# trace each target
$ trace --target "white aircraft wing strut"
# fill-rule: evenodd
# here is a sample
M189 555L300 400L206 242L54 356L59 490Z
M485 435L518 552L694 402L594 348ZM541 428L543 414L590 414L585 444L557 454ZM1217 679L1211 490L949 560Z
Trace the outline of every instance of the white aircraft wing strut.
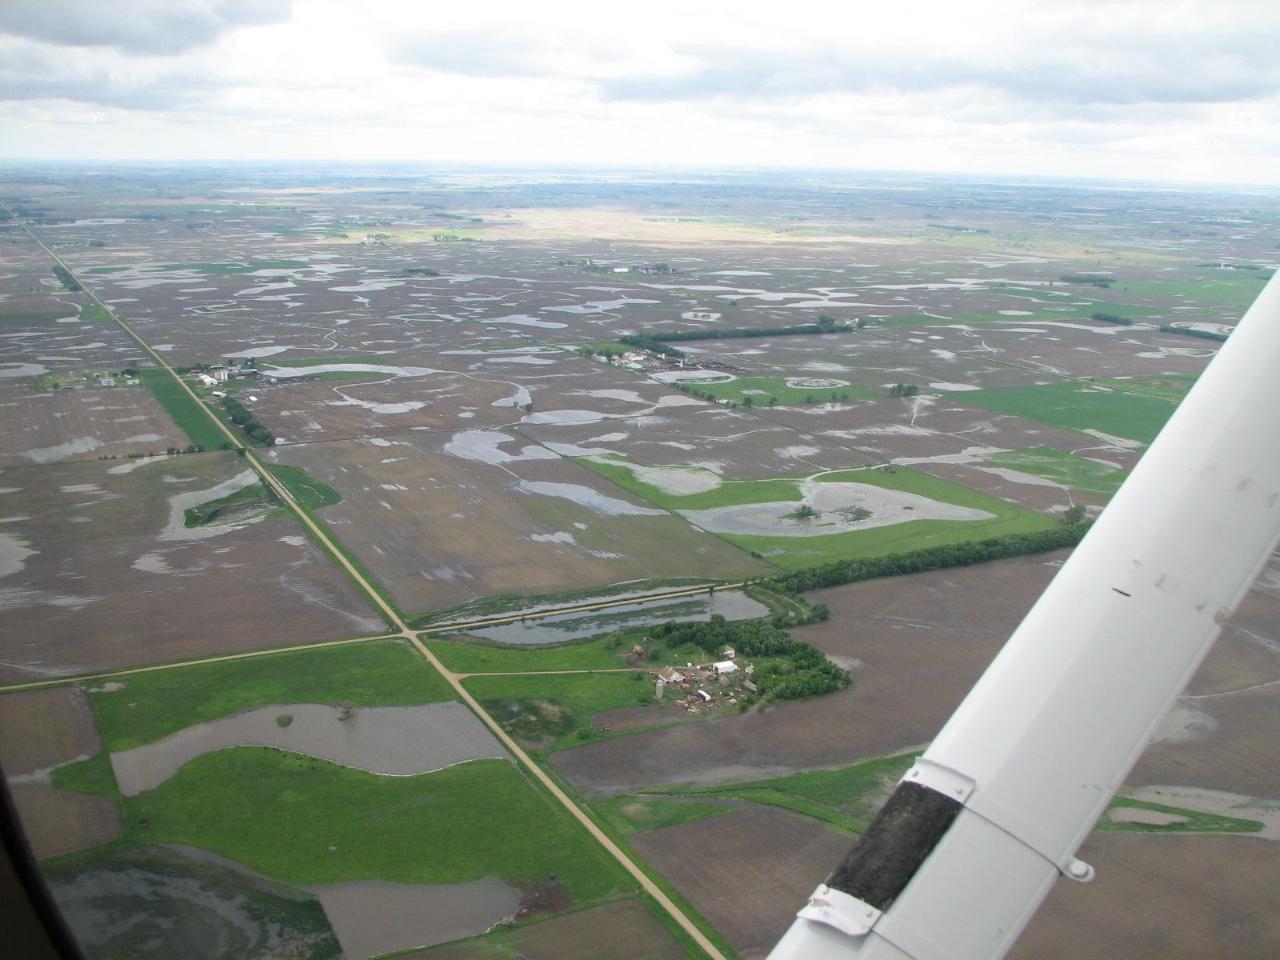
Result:
M989 960L1005 955L1059 876L1086 882L1093 872L1074 855L1280 540L1280 278L1272 280L1014 634L827 883L820 886L770 956L772 960Z

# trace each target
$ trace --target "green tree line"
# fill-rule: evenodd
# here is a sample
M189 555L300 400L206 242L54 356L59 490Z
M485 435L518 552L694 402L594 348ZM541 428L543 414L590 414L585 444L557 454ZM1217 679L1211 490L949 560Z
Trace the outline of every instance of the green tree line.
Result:
M1014 556L1037 553L1074 546L1080 542L1091 524L1077 522L1054 528L955 544L943 545L877 557L844 559L806 569L783 574L762 581L765 586L786 593L796 593L881 577L904 575L991 561Z

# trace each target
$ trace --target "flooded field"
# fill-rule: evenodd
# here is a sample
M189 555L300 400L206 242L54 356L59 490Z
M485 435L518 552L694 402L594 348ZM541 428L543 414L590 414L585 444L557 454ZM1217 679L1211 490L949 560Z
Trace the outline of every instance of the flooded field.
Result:
M309 887L321 904L347 958L365 958L410 948L448 942L483 933L502 921L514 917L521 900L520 890L492 877L470 883L428 886L367 881Z
M525 646L552 644L598 636L608 632L670 621L708 621L712 615L721 615L727 620L755 619L768 614L768 608L739 591L717 591L710 595L656 602L621 604L596 613L559 615L466 631L467 635L506 645Z
M366 596L296 518L264 494L242 444L282 477L344 554L414 626L609 596L626 602L597 612L532 619L469 632L493 645L544 647L669 620L749 619L769 612L737 590L651 603L642 595L684 585L729 585L821 563L1048 529L1103 508L1274 269L1280 205L1268 194L832 174L520 175L399 168L316 173L246 168L131 170L97 178L53 169L5 171L5 196L25 212L0 227L0 680L20 682L360 636L385 629ZM201 808L209 845L228 844L261 824L307 820L279 797L307 790L306 816L337 809L332 821L307 822L307 867L345 867L286 886L192 850L144 844L109 783L98 792L54 788L58 768L100 754L78 693L22 702L37 724L4 742L4 763L42 857L77 851L80 867L54 870L56 888L99 957L143 956L168 937L182 956L357 956L437 944L427 956L564 955L678 956L680 948L599 861L580 868L572 913L457 944L511 915L547 872L531 859L518 879L492 865L419 884L394 844L364 871L376 831L353 843L339 832L418 815L403 836L424 837L438 802L478 810L491 783L525 789L505 754L479 721L458 704L340 709L320 695L239 700L229 714L76 770L116 776L126 810L164 794ZM833 616L794 631L855 675L851 689L657 729L676 709L645 702L653 688L574 687L575 709L609 736L560 745L547 762L584 798L660 783L713 783L828 767L927 743L1062 560L1052 554L847 585L812 594ZM1130 790L1195 808L1269 810L1280 803L1276 687L1280 589L1252 591L1131 778ZM746 957L763 953L791 908L734 887L757 877L763 849L802 898L825 868L827 828L789 813L750 811L643 832L638 848ZM1061 901L1027 937L1044 958L1099 910L1115 953L1176 957L1163 923L1193 945L1230 943L1241 957L1280 955L1280 943L1256 892L1239 891L1228 923L1186 921L1193 908L1171 880L1124 899ZM1105 838L1098 855L1122 877L1168 876L1197 855L1144 837ZM1239 860L1254 880L1276 873L1276 845L1256 838L1199 838L1212 871L1234 860L1228 839L1254 845ZM555 825L531 815L521 837L500 813L457 859L490 848L504 856ZM297 848L267 837L238 853L298 878ZM442 784L476 780L475 796L423 799L410 779L429 770ZM1126 813L1128 829L1175 830L1182 814ZM607 917L629 903L637 944L618 943ZM236 810L234 837L214 834L248 794L259 806ZM68 285L26 226L75 274ZM93 292L151 348L145 350L88 293ZM443 835L411 866L435 866ZM236 763L261 775L233 790ZM156 362L172 363L189 396Z
M406 776L429 772L474 759L508 757L498 741L465 706L454 701L409 707L367 707L348 709L310 704L270 705L193 726L152 744L111 754L111 762L122 793L129 796L157 787L197 756L227 747L247 745L270 746L385 775Z

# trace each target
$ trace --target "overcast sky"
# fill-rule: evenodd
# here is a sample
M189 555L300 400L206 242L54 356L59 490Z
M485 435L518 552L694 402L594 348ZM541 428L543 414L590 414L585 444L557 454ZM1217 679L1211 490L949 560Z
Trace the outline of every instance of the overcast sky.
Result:
M1280 184L1280 0L927 1L923 0L606 2L446 0L0 0L0 156L16 158L137 159L292 159L687 167L810 167L992 173Z

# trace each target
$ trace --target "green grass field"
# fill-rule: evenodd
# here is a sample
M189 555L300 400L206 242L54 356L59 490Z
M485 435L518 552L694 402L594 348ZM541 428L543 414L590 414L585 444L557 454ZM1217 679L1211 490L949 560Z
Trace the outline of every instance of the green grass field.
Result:
M51 301L47 307L9 307L0 303L0 327L20 327L40 325L52 323L61 318L71 317L75 315L74 308L58 302Z
M721 815L733 811L734 806L730 804L720 804L653 796L627 796L601 798L592 804L594 811L619 833L627 835Z
M1184 832L1249 833L1262 831L1265 825L1259 821L1208 813L1137 800L1129 797L1117 796L1112 800L1107 813L1098 822L1095 829L1101 832L1186 833ZM1115 811L1124 809L1141 809L1185 818L1185 822L1162 825L1116 821L1111 818Z
M576 458L575 462L606 478L626 490L660 507L670 510L698 509L745 504L782 501L798 501L803 498L798 486L799 478L783 478L756 480L722 480L720 486L706 492L688 495L671 494L645 481L624 460ZM669 469L709 475L709 471L698 468L673 467Z
M650 669L661 665L704 660L706 653L690 643L672 649L660 637L642 643L647 629L642 626L623 629L594 639L568 642L552 646L520 647L502 645L479 639L469 641L433 638L424 641L451 671L466 673L492 673L576 670L621 669L628 667L623 657L638 644L655 651L654 657L646 660L642 669ZM663 608L674 615L683 608L679 603ZM702 608L700 602L690 605Z
M342 498L338 491L312 477L303 467L276 464L267 466L268 471L281 482L302 507L308 510L314 510L338 503Z
M841 471L820 476L820 482L855 482L908 492L942 502L985 511L993 515L990 519L970 521L942 520L914 520L888 526L810 537L782 537L724 534L722 538L760 556L784 570L792 570L852 557L869 557L1051 528L1058 522L1050 517L909 468L895 467L891 470L875 469Z
M1153 439L1174 411L1175 405L1165 400L1071 382L1018 386L959 392L948 395L957 401L995 412L1019 416L1055 427L1081 432L1091 429L1110 435L1148 443Z
M1128 281L1117 285L1115 289L1149 295L1184 299L1208 305L1247 308L1262 290L1268 277L1262 272L1232 272L1224 276L1214 275L1202 279L1172 280Z
M139 378L182 431L186 434L190 441L208 450L219 450L227 439L216 426L202 407L188 396L166 371L156 368L146 368L138 371Z
M254 508L261 507L264 512L276 508L277 501L261 482L252 484L224 497L187 508L184 515L184 526L188 528L201 526L218 521L230 512L242 517L246 511L260 512Z
M197 757L159 787L124 800L126 842L189 844L218 853L271 877L295 884L320 884L363 879L422 884L462 883L495 875L525 888L555 873L579 902L590 902L632 889L632 882L571 820L530 784L514 765L504 760L479 760L416 776L381 776L293 753L261 747L234 747Z
M271 703L349 703L354 706L409 705L452 699L452 691L442 677L404 642L372 641L365 643L279 654L120 677L121 689L90 688L90 698L106 748L116 752L150 743L187 726Z
M598 639L546 647L524 648L499 645L478 640L469 642L455 640L429 639L424 642L451 671L466 673L520 672L554 670L601 669L619 668L625 665L619 654L630 650L630 644L624 644L608 636Z
M1109 496L1115 493L1127 475L1127 471L1113 469L1095 461L1072 455L1052 448L1039 447L994 454L986 458L987 462L1048 479L1078 490L1097 493Z
M847 832L860 832L864 830L890 789L912 764L917 754L911 753L866 761L838 769L799 773L777 778L705 787L675 785L652 788L643 792L642 797L653 795L734 799L783 808L821 820Z
M596 713L654 702L654 686L648 673L638 670L621 673L601 674L474 677L464 681L465 685L513 735L532 743L543 743L533 752L547 753L610 736L595 732L590 719ZM547 709L543 703L553 704L556 709Z
M1197 380L1197 376L1186 374L1166 374L1161 376L1141 377L1127 377L1101 380L1095 381L1100 385L1127 392L1140 394L1176 403L1183 399Z
M788 386L785 378L767 377L739 377L729 382L689 384L693 389L703 393L709 393L722 401L742 403L749 396L754 407L768 408L771 397L777 406L800 406L832 401L845 394L850 399L873 399L881 395L852 385L836 387L806 388Z

